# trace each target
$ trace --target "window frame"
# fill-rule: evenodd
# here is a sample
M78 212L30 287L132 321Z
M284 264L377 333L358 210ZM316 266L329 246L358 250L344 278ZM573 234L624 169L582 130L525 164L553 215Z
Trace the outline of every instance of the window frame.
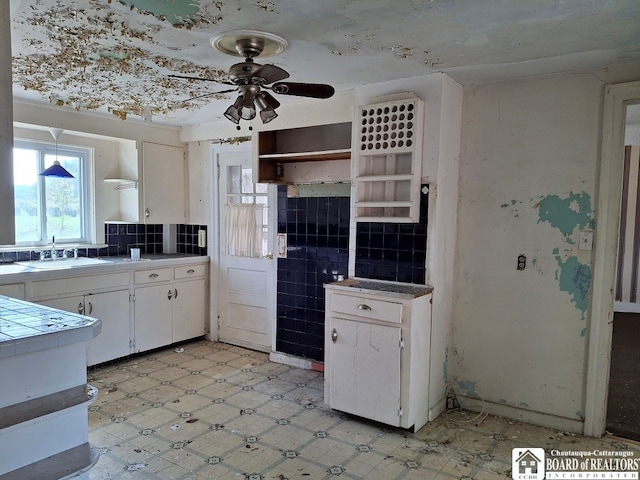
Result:
M81 237L59 239L55 244L89 244L91 240L91 222L92 216L91 212L92 204L90 197L91 171L93 152L89 147L70 145L62 145L30 139L20 139L16 138L12 149L32 150L38 152L38 171L44 170L45 156L59 157L68 156L80 158L79 172L80 194L80 221ZM37 176L37 196L39 212L40 232L41 239L29 241L15 241L15 246L42 246L49 245L51 237L46 230L47 221L45 191L45 177Z

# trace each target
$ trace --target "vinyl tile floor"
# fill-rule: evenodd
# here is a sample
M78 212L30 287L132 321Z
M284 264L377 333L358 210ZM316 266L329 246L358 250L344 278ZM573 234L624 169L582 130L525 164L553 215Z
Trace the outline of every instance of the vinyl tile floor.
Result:
M464 479L486 480L511 478L511 449L517 447L531 447L566 450L633 450L636 459L640 456L640 446L612 438L593 439L497 417L460 412L442 415L416 433L389 427L332 410L323 403L323 377L321 373L270 362L267 354L224 344L201 340L131 358L89 370L89 383L99 389L99 397L89 409L89 441L100 453L100 459L89 474L90 480L185 479L255 480L342 479L389 480Z

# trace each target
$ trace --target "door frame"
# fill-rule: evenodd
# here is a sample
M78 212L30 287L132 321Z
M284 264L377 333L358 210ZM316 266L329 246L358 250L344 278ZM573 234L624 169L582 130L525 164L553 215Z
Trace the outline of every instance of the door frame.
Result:
M595 249L593 265L593 277L590 309L591 313L585 391L585 410L584 435L599 437L605 433L608 389L612 342L614 304L619 232L624 152L624 141L626 117L626 104L640 102L640 81L606 86L604 99L601 162L600 163L596 226L595 233Z
M254 178L258 178L254 167L252 141L248 140L237 144L223 143L212 143L210 152L211 158L211 192L212 198L211 221L212 229L209 240L211 248L210 257L212 261L210 274L211 296L212 305L211 312L212 316L210 324L210 337L212 341L219 341L219 324L221 295L220 288L220 276L221 248L220 199L219 168L218 155L227 153L246 154L251 158ZM269 197L268 219L271 233L270 244L275 250L277 231L277 194L274 186L269 185ZM273 315L271 319L271 352L275 352L276 345L277 303L277 263L272 269L272 277L274 296L268 300L272 303L271 308Z

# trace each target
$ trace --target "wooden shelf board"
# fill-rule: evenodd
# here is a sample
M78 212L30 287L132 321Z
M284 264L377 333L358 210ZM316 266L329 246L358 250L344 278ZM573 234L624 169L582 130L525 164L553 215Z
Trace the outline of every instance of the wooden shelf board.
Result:
M414 206L414 203L407 201L371 201L361 202L355 201L355 208L387 208L391 207L396 208L409 208Z
M414 179L414 176L411 174L387 174L383 175L365 175L356 177L355 181L368 182L393 181L410 181Z
M307 152L287 153L281 153L259 154L259 161L266 160L270 161L287 162L316 161L321 160L345 160L351 158L351 149L339 149L337 150L331 150Z

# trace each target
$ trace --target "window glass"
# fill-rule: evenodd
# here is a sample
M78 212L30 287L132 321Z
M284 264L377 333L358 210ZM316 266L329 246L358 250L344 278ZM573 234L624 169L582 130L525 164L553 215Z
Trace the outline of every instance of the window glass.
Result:
M87 242L87 220L86 170L89 154L89 150L72 147L58 147L57 151L52 145L33 142L16 141L13 153L16 236L16 244L49 244L55 236L56 243L69 242ZM75 177L73 178L43 177L38 174L57 161Z

